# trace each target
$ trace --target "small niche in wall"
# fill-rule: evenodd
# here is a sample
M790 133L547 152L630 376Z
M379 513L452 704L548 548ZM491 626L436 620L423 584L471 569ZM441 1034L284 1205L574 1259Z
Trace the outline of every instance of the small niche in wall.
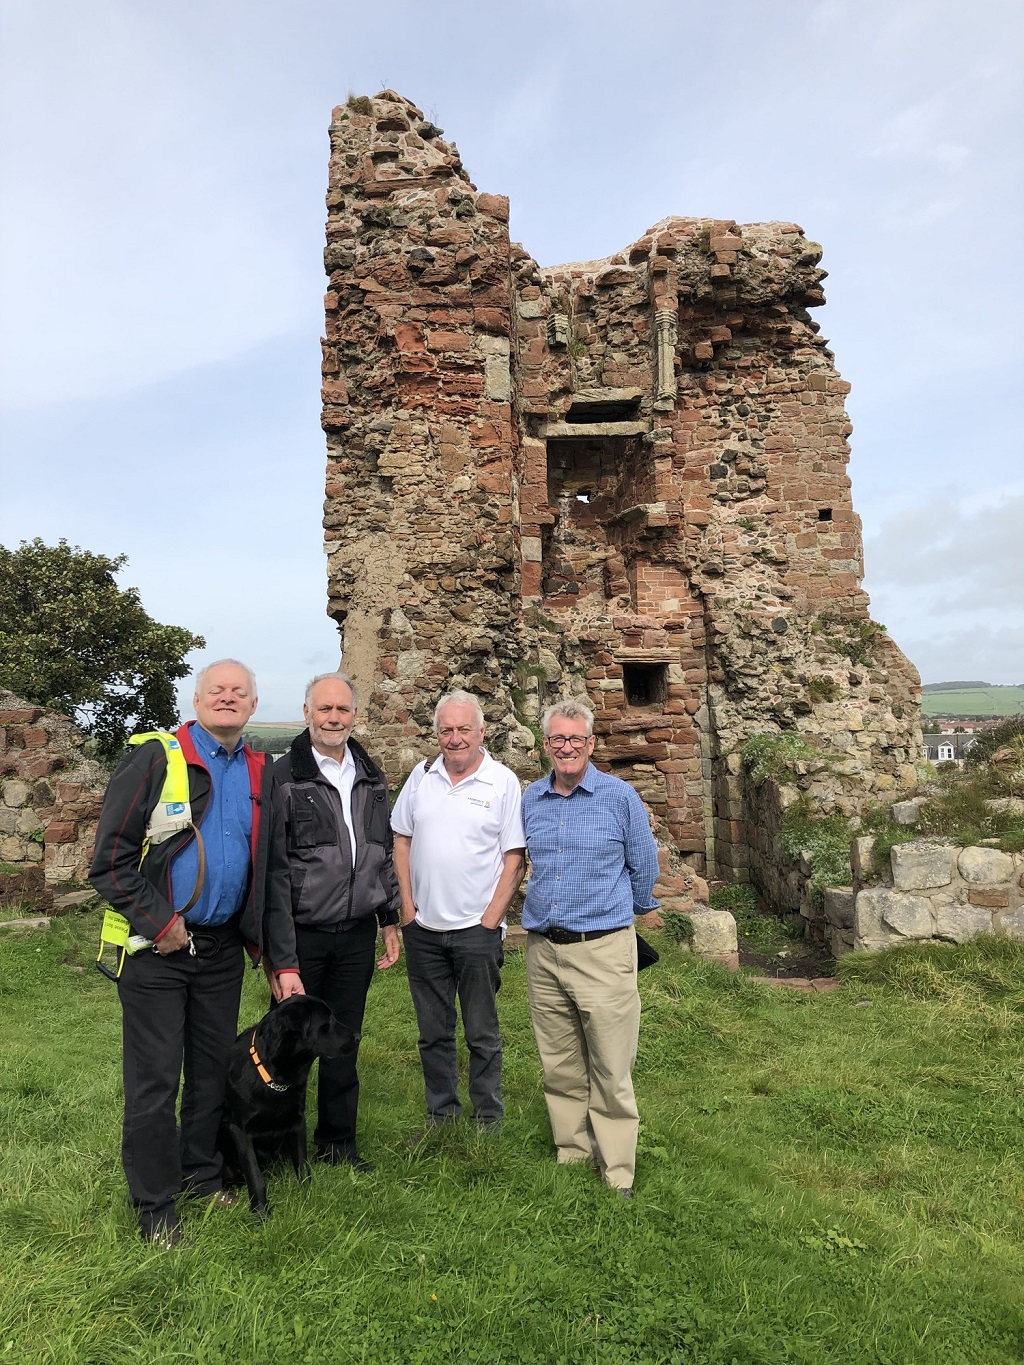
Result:
M832 508L820 508L818 511L818 518L819 522L827 522L832 521L833 517Z
M623 688L627 705L631 707L643 707L665 703L667 692L667 665L663 663L623 663Z

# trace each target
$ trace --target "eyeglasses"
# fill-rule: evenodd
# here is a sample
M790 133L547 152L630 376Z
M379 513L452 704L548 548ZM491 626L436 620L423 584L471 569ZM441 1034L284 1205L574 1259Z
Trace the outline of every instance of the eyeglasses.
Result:
M547 735L546 741L550 748L563 748L568 746L576 750L582 750L588 743L592 737L587 735L579 736L555 735Z

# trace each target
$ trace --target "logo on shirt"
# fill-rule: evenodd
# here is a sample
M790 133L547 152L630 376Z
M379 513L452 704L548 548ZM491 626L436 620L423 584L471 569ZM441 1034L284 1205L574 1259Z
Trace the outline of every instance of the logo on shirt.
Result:
M487 810L489 810L491 806L491 801L469 796L466 799L469 804Z

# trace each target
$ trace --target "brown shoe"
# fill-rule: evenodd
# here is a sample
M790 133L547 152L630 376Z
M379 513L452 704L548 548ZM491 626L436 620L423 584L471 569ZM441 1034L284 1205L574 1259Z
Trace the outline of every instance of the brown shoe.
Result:
M141 1233L143 1240L155 1249L164 1251L176 1248L189 1249L192 1245L191 1241L185 1237L180 1227L176 1224L163 1224Z

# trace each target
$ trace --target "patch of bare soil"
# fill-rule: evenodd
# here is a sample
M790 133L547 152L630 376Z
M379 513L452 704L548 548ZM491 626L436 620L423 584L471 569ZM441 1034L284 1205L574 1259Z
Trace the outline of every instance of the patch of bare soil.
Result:
M790 940L779 949L757 951L740 948L739 955L740 966L752 969L762 976L778 979L811 979L833 977L835 969L834 960L824 945L807 939Z

